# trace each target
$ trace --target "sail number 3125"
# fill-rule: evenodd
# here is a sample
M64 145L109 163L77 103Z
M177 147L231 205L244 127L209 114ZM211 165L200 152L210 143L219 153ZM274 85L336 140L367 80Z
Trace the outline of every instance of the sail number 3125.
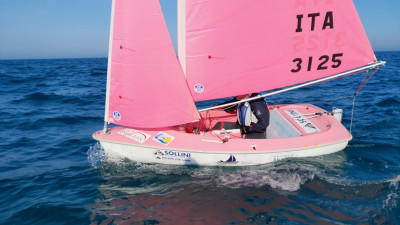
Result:
M333 54L331 59L329 55L324 55L319 58L318 62L315 62L318 64L317 69L318 70L324 70L328 69L329 66L333 68L337 68L341 66L342 63L341 58L343 55L343 53L336 53L338 54ZM297 58L292 61L294 62L296 68L295 68L290 71L294 73L302 71L305 63L306 65L307 68L307 71L311 71L313 68L313 57L308 57L308 62L304 62L304 64L303 63L303 59L301 58Z

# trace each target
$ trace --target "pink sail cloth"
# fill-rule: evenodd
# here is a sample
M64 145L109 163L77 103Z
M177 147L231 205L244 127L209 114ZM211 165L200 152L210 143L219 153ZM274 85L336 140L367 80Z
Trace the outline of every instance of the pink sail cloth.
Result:
M242 1L220 0L186 0L186 73L188 85L195 101L213 99L255 92L265 91L301 83L335 74L372 63L375 59L374 53L369 42L352 1L348 0L335 1L331 0L287 0L283 1L269 0L248 0Z
M162 127L186 123L200 119L192 97L189 91L181 68L176 56L164 19L160 5L158 0L115 0L114 22L113 26L112 41L111 73L110 77L109 100L108 117L106 121L116 124L133 127L146 128Z

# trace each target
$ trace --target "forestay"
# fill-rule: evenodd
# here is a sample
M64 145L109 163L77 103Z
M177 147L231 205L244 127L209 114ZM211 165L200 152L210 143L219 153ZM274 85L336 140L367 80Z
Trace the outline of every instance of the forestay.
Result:
M197 0L185 0L185 11L179 19L184 21L180 33L184 33L187 38L179 43L180 51L185 58L181 60L185 69L188 85L195 101L213 99L255 92L265 91L301 83L321 78L366 65L375 61L374 54L352 1L348 0L335 1L331 0L290 0L285 1L263 0L255 0L235 1L234 5L231 0L215 0L211 1Z

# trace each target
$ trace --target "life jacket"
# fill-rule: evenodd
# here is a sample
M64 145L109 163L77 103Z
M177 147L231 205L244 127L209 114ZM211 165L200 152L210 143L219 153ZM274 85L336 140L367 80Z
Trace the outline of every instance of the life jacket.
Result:
M240 103L237 108L237 113L238 121L241 126L250 126L252 122L253 123L257 123L258 121L258 120L252 111L250 106L249 102L243 102L245 103Z

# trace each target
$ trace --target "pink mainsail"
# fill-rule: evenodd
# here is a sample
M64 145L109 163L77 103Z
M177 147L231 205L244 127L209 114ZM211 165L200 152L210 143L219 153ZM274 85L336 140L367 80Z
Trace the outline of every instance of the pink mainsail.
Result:
M186 38L184 51L186 55L186 75L189 88L195 101L213 99L241 94L270 90L317 79L366 65L375 61L375 57L352 1L348 0L335 1L331 0L244 0L240 1L222 0L187 0L185 20Z
M112 123L127 126L145 128L162 127L186 123L197 120L199 116L192 97L189 91L180 65L176 57L158 0L114 0L113 4L112 30L109 69L105 121Z

